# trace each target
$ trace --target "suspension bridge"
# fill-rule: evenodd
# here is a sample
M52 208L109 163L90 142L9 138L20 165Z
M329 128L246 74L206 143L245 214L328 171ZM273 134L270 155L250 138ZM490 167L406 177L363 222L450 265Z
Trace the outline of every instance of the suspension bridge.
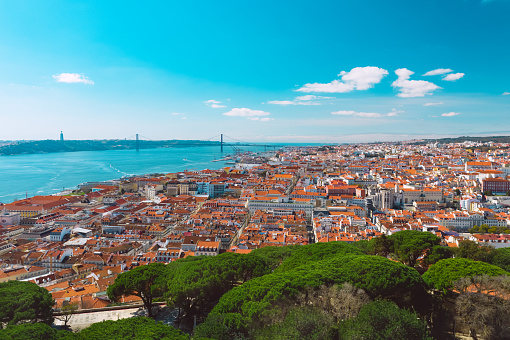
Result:
M223 153L225 149L229 148L233 150L236 155L242 152L241 147L257 147L264 148L264 151L271 150L275 151L278 149L286 147L282 144L266 144L252 143L244 141L222 134L217 135L203 140L181 140L177 141L169 140L170 141L157 140L146 137L139 134L136 134L124 139L129 140L135 140L135 149L139 152L142 142L146 141L155 142L179 142L174 144L177 145L187 146L194 145L198 145L198 143L207 143L209 142L211 146L218 145L220 148L221 153Z

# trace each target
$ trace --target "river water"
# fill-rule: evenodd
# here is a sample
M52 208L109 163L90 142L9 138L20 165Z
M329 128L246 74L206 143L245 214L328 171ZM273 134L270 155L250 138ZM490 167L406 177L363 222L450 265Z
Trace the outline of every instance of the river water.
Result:
M185 170L219 169L227 165L223 161L211 162L233 151L225 149L226 153L222 154L218 146L206 147L165 148L155 149L127 150L94 151L4 156L0 156L0 202L9 203L17 199L39 195L53 194L69 188L75 188L78 184L91 181L103 181L117 179L123 176L138 175L154 173L167 173ZM260 152L265 150L260 147L240 147L241 151L249 151Z

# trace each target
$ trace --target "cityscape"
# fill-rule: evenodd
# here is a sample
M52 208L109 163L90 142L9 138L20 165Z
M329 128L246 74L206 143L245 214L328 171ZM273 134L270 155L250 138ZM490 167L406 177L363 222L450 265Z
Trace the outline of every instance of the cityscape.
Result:
M77 1L0 1L0 314L0 340L172 339L185 340L501 340L510 339L510 70L507 64L510 0L393 1L241 2L228 0L183 2Z

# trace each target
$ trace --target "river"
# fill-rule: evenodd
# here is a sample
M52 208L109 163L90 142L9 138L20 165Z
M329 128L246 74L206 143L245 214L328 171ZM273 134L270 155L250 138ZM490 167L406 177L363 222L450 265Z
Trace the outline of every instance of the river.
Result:
M219 169L227 165L223 161L211 162L216 159L221 159L229 150L222 155L218 146L200 147L145 149L138 151L130 150L93 151L5 156L0 156L0 202L9 203L17 199L39 195L55 194L65 189L71 189L84 182L113 180L125 176L138 175L154 173L167 173L185 170ZM242 151L262 152L262 147L241 147Z

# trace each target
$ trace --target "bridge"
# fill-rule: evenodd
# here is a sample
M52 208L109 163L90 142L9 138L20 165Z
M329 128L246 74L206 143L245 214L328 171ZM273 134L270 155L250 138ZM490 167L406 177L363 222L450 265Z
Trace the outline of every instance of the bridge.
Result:
M283 148L286 146L282 144L263 144L247 142L222 134L202 140L195 140L193 141L206 142L219 142L220 149L223 154L225 148L229 147L233 150L235 154L241 153L242 151L239 147L257 147L264 148L264 152L272 148L274 152L277 149ZM139 151L141 141L151 141L155 142L160 141L143 136L138 134L125 138L129 140L134 139L135 143L136 150ZM185 143L181 143L181 145L186 145Z

